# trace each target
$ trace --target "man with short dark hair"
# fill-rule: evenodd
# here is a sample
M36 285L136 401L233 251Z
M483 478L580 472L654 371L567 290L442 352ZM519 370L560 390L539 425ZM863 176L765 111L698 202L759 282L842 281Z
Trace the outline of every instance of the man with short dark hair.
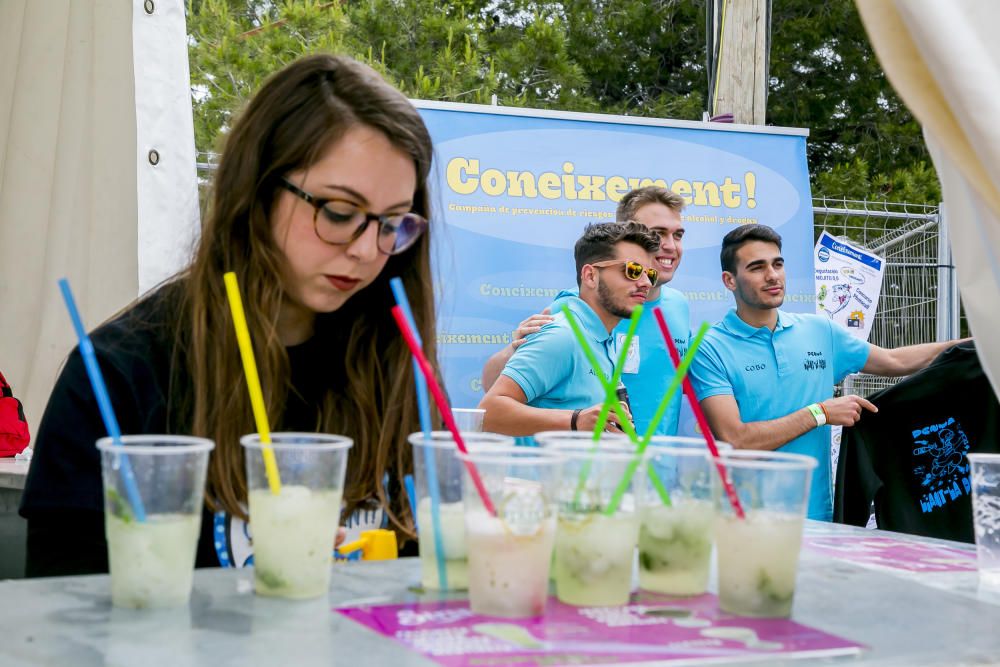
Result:
M623 196L616 209L617 222L635 221L643 224L659 237L659 245L654 252L653 265L658 273L658 281L650 291L623 369L622 380L627 389L636 428L640 434L644 433L674 375L674 367L652 311L655 306L661 308L679 353L685 354L690 339L689 306L684 294L665 285L673 278L680 262L683 251L682 243L685 231L681 218L684 199L668 189L656 186L648 186L632 190ZM516 349L543 326L552 320L550 313L557 313L568 300L578 297L577 290L563 290L549 307L541 313L530 316L515 330L512 343L496 353L485 364L483 372L483 388L488 390ZM679 391L669 405L657 429L657 434L672 435L677 434L682 396ZM622 321L614 331L616 342L623 342L629 325L629 321Z
M612 332L619 321L630 316L636 305L643 304L657 279L657 270L652 267L652 255L659 247L658 236L639 223L612 223L588 226L574 248L579 296L567 298L566 305L583 331L587 343L600 363L602 378L597 378L564 313L559 313L518 349L480 403L485 410L484 430L516 436L528 436L547 430L593 430L605 398L604 383L609 381L613 373L615 342ZM620 430L613 421L608 423L607 430Z
M723 283L733 293L737 306L709 330L692 365L691 376L702 407L714 434L737 448L784 451L811 455L819 461L811 482L808 518L824 520L832 519L832 485L830 469L830 425L852 426L864 410L877 411L876 407L860 396L832 397L834 385L849 374L860 371L883 376L904 376L926 367L938 354L958 341L885 349L854 337L825 315L790 313L779 310L784 298L785 275L780 236L768 226L753 224L736 228L724 237L720 257Z

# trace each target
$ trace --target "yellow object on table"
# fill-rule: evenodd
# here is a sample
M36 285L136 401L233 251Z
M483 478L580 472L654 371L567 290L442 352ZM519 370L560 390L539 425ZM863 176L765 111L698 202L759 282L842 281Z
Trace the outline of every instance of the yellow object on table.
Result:
M353 542L342 545L337 550L342 554L347 554L362 549L362 560L393 560L398 558L398 550L396 535L393 531L384 529L362 531L360 538Z

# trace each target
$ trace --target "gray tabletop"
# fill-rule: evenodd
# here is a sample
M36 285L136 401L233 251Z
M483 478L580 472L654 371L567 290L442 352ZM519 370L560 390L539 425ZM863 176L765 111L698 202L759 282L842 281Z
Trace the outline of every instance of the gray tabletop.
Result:
M296 603L257 597L252 593L251 570L197 570L190 606L179 610L137 612L112 609L107 576L0 581L0 666L43 665L154 667L161 665L271 665L300 666L361 665L423 666L436 664L330 610L335 606L415 601L422 598L410 589L420 576L416 558L396 561L336 565L328 598ZM861 656L826 660L794 660L786 664L945 665L1000 665L1000 600L978 591L975 571L911 575L881 571L803 551L793 619L869 646ZM862 529L809 522L808 534L834 536L855 533ZM868 536L904 537L879 531L865 531Z
M27 462L16 461L12 458L0 458L0 488L22 490L24 486L29 466Z

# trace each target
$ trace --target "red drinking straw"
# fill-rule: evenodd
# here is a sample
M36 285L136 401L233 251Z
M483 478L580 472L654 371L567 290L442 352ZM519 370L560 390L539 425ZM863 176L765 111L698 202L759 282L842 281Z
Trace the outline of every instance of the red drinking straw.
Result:
M745 514L734 488L726 473L725 469L720 460L719 453L714 437L698 401L689 377L685 376L683 380L683 389L688 398L698 424L717 469L719 475L734 511L739 519L745 519ZM675 368L679 366L681 359L661 310L658 306L653 311Z
M392 314L402 335L414 358L418 363L437 406L442 415L446 426L451 433L460 452L468 456L468 451L455 421L449 405L428 361L417 342L401 308L397 305L392 307ZM482 500L485 509L492 516L496 516L496 511L475 466L471 461L465 460L463 462Z

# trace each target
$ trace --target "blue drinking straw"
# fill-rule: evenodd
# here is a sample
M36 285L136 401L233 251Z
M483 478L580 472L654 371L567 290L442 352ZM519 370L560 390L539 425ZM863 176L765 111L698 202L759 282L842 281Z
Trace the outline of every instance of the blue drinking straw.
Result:
M417 397L419 417L425 443L424 454L428 488L431 500L431 513L438 578L441 590L448 590L447 575L444 558L443 539L440 516L440 499L433 448L430 445L432 441L430 411L426 384L422 377L418 362L414 358L413 368ZM409 326L418 344L422 346L422 341L413 316L403 284L399 277L394 277L389 282L396 301L406 318ZM414 510L414 521L416 526L417 514Z
M419 533L419 528L417 518L417 506L414 479L412 475L406 475L404 478L404 484L413 518L415 530Z
M106 429L114 444L123 447L119 425L114 413L98 363L93 345L85 329L67 279L62 278L58 282L79 342L79 347ZM140 522L145 522L146 514L127 455L123 453L120 460L122 478L128 498L136 518Z

